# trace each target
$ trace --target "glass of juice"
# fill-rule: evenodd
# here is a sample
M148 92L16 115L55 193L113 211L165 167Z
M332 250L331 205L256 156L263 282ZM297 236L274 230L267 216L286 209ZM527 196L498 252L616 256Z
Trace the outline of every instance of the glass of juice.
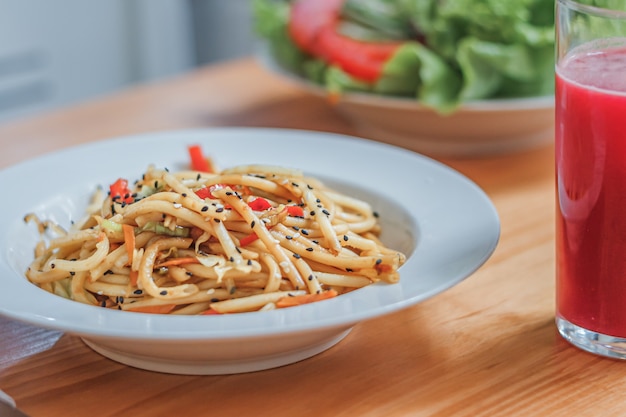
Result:
M555 142L556 170L556 322L560 334L572 344L586 351L613 358L626 359L626 0L556 0L556 79L555 102L556 129Z

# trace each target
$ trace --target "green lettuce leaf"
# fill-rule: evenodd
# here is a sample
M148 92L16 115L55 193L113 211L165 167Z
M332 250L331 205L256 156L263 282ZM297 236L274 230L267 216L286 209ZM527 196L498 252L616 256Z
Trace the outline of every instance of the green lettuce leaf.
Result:
M335 66L300 52L290 39L287 30L290 0L254 0L254 12L258 33L270 44L274 58L285 68L303 76L334 93L355 91L390 96L411 97L442 113L449 113L464 101L498 98L551 95L554 88L554 0L346 0L341 11L341 23L338 28L343 35L366 41L398 39L407 41L384 66L382 75L376 83L369 84L353 77ZM622 1L626 0L587 0L601 2Z

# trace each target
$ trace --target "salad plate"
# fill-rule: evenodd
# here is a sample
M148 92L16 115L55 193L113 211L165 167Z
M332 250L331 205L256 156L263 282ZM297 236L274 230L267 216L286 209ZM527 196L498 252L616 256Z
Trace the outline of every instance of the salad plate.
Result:
M263 67L276 76L293 84L317 97L328 98L328 104L353 125L360 136L408 148L420 153L432 156L465 157L475 157L521 151L543 146L552 143L554 132L554 99L553 95L534 97L489 99L469 101L461 104L451 113L442 113L411 98L387 96L362 92L344 92L331 98L326 88L281 67L263 47L257 55Z
M359 135L438 156L474 156L517 151L552 142L554 127L553 115L554 71L554 2L549 0L509 1L505 2L453 0L390 1L368 0L302 0L295 2L277 0L256 0L254 4L255 27L261 41L260 50L261 59L271 71L298 84L316 95L330 98L330 105L354 125Z
M159 372L183 374L224 374L256 371L291 364L325 351L346 338L354 326L417 304L447 290L470 276L489 259L499 241L500 227L498 215L488 196L474 183L449 167L411 151L365 139L325 133L283 129L216 128L152 133L111 139L70 148L29 160L0 171L0 179L7 194L22 196L3 208L0 225L4 233L0 239L0 315L37 326L59 330L79 337L96 352L126 365ZM321 179L333 187L369 202L380 215L383 243L406 254L407 260L400 270L400 282L395 284L376 283L334 298L306 305L269 311L205 316L179 316L118 311L87 305L48 293L29 282L24 275L39 237L35 226L24 222L24 215L31 212L65 226L82 218L92 191L121 177L137 178L149 164L170 169L183 169L187 162L187 145L200 144L219 167L258 163L296 168ZM25 189L37 189L38 193L21 193Z

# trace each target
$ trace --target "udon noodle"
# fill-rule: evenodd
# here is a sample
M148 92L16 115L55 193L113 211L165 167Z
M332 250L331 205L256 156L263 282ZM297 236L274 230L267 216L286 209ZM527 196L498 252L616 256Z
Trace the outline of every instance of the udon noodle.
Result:
M395 284L399 279L398 268L405 262L405 255L384 245L379 239L380 227L377 215L368 203L329 188L320 181L296 170L272 166L249 165L205 172L191 169L177 172L151 167L131 186L122 178L109 187L108 193L101 189L94 194L85 221L66 231L59 225L28 213L24 220L37 223L42 236L35 250L35 257L25 274L31 282L52 293L86 304L128 311L169 314L213 314L255 311L294 306L327 299L379 281Z

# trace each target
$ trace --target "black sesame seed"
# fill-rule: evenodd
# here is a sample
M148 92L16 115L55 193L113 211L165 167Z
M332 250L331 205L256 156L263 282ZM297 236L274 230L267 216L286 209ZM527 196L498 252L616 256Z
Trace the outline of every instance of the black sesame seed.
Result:
M344 241L348 241L349 239L350 238L346 235L344 235L343 238Z
M254 219L250 224L250 227L253 228L254 228L256 223L255 223Z
M168 292L166 290L162 290L160 293L160 295L164 296L167 295Z
M313 250L315 249L311 247L307 247L306 250L306 251L311 252L315 251Z
M229 191L228 190L225 194L228 196L231 196L233 193Z
M231 256L229 259L230 262L234 262L234 257Z
M207 206L203 206L201 209L202 212L205 212L209 210L209 207Z
M375 263L377 264L375 265L378 265L382 263L382 259L377 259Z
M215 212L220 213L224 211L224 208L222 207L220 207L215 210L217 211Z
M353 269L351 268L346 268L346 271L349 272L353 272Z
M217 298L213 298L212 297L211 302L216 302L221 301Z
M379 217L379 213L375 211L374 210L373 215L374 217L378 218Z
M70 276L75 276L75 272L74 271L70 271Z
M140 289L138 289L133 292L136 295L140 295L144 292Z
M199 181L201 179L201 175L199 172L196 177L196 181Z
M316 215L315 214L315 211L310 211L309 215L310 214L312 216Z
M252 265L252 261L250 260L248 260L247 263L247 265Z
M307 230L303 229L300 231L303 235L309 235L309 232Z
M322 212L327 215L330 215L329 211L325 209L323 209Z
M214 218L214 222L219 223L221 222L221 220L217 218Z
M286 235L285 237L287 240L291 240L294 238L290 235Z
M314 279L313 275L309 275L308 278L309 281L312 281Z
M295 253L293 255L294 258L298 259L302 258L301 257L299 254Z
M187 197L187 193L183 193L181 194L183 197Z
M50 264L51 269L54 269L55 268L55 264L53 263Z

